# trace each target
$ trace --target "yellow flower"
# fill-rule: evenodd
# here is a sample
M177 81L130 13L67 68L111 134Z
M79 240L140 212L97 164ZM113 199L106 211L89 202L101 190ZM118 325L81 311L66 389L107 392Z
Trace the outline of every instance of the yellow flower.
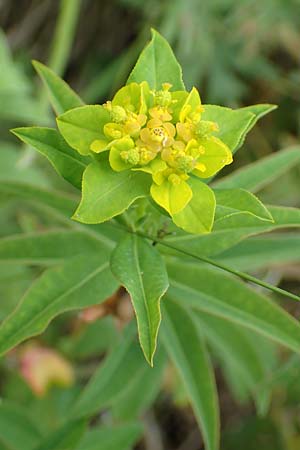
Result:
M131 83L119 90L111 102L107 102L104 106L109 113L110 119L103 127L103 133L107 139L106 145L103 140L91 142L91 150L96 153L109 150L109 163L114 171L129 170L140 170L152 176L153 183L151 189L151 194L154 200L172 215L178 213L189 203L193 194L189 184L189 178L191 174L204 178L210 177L232 161L232 155L229 149L216 135L219 131L218 123L202 120L203 107L197 89L193 88L191 92L181 91L172 92L170 84L164 83L161 90L151 91L146 81L142 83Z

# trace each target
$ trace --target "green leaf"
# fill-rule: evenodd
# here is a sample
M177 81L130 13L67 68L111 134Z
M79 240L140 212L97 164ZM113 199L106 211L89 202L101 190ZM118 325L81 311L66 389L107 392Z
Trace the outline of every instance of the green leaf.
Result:
M271 112L276 109L277 109L277 105L271 104L255 104L257 105L252 105L245 107L241 108L241 110L248 112L250 112L254 114L256 118L255 119L249 126L248 132L254 127L258 120L259 120L267 114Z
M123 212L137 199L149 195L150 185L151 181L149 176L145 173L128 170L120 172L114 172L107 161L95 162L89 165L84 173L82 187L82 197L81 202L73 217L77 221L90 224L101 223Z
M99 252L96 254L91 254L75 257L67 261L59 267L48 269L31 287L26 293L18 306L8 318L4 321L0 327L0 354L3 354L20 342L43 331L54 317L66 311L87 307L105 301L117 288L117 284L113 278L105 254Z
M219 131L215 135L228 146L233 153L242 145L246 135L256 120L256 116L251 112L240 109L235 110L215 105L204 105L205 110L204 111L201 118L204 120L216 122L219 127Z
M244 328L228 321L220 317L210 315L204 311L197 311L196 319L200 329L206 337L207 341L212 347L222 365L226 368L230 367L230 371L234 373L236 382L242 382L245 386L248 392L252 395L259 409L264 406L266 394L262 397L261 385L264 381L271 373L270 361L261 350L265 347L268 352L270 351L270 345L262 345L262 338L258 335L254 335Z
M72 410L72 414L76 417L81 417L91 415L100 410L111 405L130 388L131 384L135 382L135 380L144 369L145 363L142 352L135 338L135 327L131 323L125 330L122 340L110 353L99 367L81 393Z
M85 430L86 426L86 422L83 420L79 420L67 423L59 429L55 431L45 438L41 443L35 450L75 450Z
M219 447L219 412L216 387L214 377L213 369L210 361L202 338L189 312L168 297L164 303L163 311L164 315L163 330L163 339L168 353L176 367L182 379L203 435L206 450L217 450Z
M256 270L260 268L267 267L276 266L300 261L300 234L292 234L288 233L287 235L277 233L266 236L252 238L240 243L233 248L227 250L214 258L216 261L223 262L231 267L236 268L243 271Z
M151 406L158 394L162 384L166 360L165 356L165 352L162 351L162 348L158 348L155 360L155 364L154 367L149 367L148 365L144 365L143 369L138 372L130 386L121 396L119 396L112 406L112 413L115 419L119 421L131 420L140 416Z
M0 445L4 444L5 448L9 448L11 450L30 450L36 447L42 436L39 430L28 415L28 411L17 405L6 401L1 403L0 408Z
M124 425L112 426L102 426L101 428L95 427L85 435L75 450L127 450L132 449L134 445L141 436L142 434L142 426L138 423L132 422Z
M207 185L196 178L190 178L189 184L193 192L193 197L184 209L178 213L174 214L172 217L175 224L179 227L190 233L198 234L209 233L211 230L213 225L216 203L214 193Z
M279 151L235 171L231 174L215 182L214 186L221 189L242 188L255 193L278 178L300 162L300 147L298 146Z
M33 61L32 63L38 74L42 80L44 84L47 89L52 106L56 113L60 114L70 109L82 106L84 103L76 93L71 89L67 83L63 80L49 68L43 64L37 61Z
M48 159L56 171L67 181L79 189L81 188L81 182L83 173L90 160L89 158L83 157L72 149L55 129L36 127L25 127L12 130L13 133L21 140L25 143L33 147Z
M90 152L91 145L95 140L103 142L105 148L108 141L103 132L103 126L108 122L110 122L110 115L107 109L100 105L88 105L76 108L75 108L64 113L57 118L57 124L60 132L69 145L83 155L88 155Z
M131 297L137 320L140 343L146 359L152 367L153 364L153 357L156 349L158 330L161 322L160 301L162 297L168 289L168 278L164 262L158 251L145 240L135 235L131 234L124 238L119 244L114 251L111 258L111 269L114 274L121 284L125 286Z
M296 352L300 352L300 325L295 319L265 296L255 291L239 280L228 276L216 270L206 268L202 265L190 264L185 263L184 268L180 262L174 261L167 266L170 279L170 296L190 307L230 321L239 324L273 340Z
M112 247L104 242L102 243L95 239L85 232L72 230L55 230L44 232L35 232L24 234L18 234L4 237L0 239L0 261L17 264L32 265L51 265L61 263L64 259L89 253L100 252L108 258Z
M241 189L215 189L214 193L216 197L217 207L216 216L215 220L229 216L233 214L243 212L241 213L249 214L254 216L260 220L267 221L273 221L271 214L259 199L251 193L245 190Z
M248 214L238 214L219 220L214 224L213 231L209 234L197 236L180 232L178 229L173 235L165 237L165 241L179 249L186 250L204 256L209 256L217 254L235 245L239 242L248 237L262 233L288 228L300 228L300 209L283 207L268 206L268 210L272 215L274 222L262 221Z
M158 90L162 88L163 83L172 83L172 90L186 90L182 78L182 71L180 66L174 55L170 46L166 40L156 31L152 29L152 38L149 44L144 49L138 59L136 64L131 73L126 84L134 82L140 83L143 81L147 81L152 89Z

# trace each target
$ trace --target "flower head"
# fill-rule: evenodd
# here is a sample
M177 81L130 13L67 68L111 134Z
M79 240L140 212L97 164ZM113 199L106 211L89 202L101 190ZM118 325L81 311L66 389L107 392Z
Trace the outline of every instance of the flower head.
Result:
M109 113L109 121L103 125L103 133L107 141L93 141L90 148L92 152L109 151L109 160L112 170L119 172L127 169L144 171L152 177L151 195L155 201L172 215L182 210L191 199L193 194L189 184L189 179L192 175L202 178L209 178L227 164L232 163L232 155L229 149L216 135L219 130L218 123L201 119L204 111L197 88L193 88L191 92L181 91L171 91L172 86L168 83L164 83L161 90L151 90L147 82L141 83L131 83L119 90L111 102L107 102L103 106Z

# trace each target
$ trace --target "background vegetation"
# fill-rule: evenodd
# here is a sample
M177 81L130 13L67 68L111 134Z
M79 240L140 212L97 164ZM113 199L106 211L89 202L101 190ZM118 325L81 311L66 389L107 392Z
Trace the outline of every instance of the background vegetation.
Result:
M0 184L7 180L28 181L39 187L71 190L44 161L29 148L20 145L9 132L10 127L36 124L52 126L53 120L44 91L37 79L30 62L32 58L40 60L64 77L86 102L101 102L110 97L124 82L141 49L149 37L149 29L152 25L169 40L184 70L187 87L196 86L201 93L203 102L235 107L258 103L275 103L280 107L256 126L247 139L244 149L228 172L299 142L300 122L300 70L299 63L300 17L298 0L162 0L68 0L0 0L0 25L3 31L0 35ZM24 346L12 352L1 363L1 396L9 400L10 406L0 410L0 449L22 450L24 439L33 440L62 421L64 414L82 383L86 381L97 366L106 349L115 344L119 334L112 322L117 319L120 326L130 311L116 311L112 308L107 311L89 311L90 315L66 314L57 319L34 345L46 346L59 352L77 380L68 389L52 388L42 398L24 375ZM260 382L271 386L273 395L269 412L261 404L261 416L256 415L254 405L240 386L230 382L230 374L224 379L217 367L217 378L221 404L223 433L222 450L296 450L300 448L299 391L300 360L272 347L269 354L268 376ZM135 423L125 429L119 428L120 442L113 447L105 446L105 432L93 438L102 441L102 447L88 447L88 443L83 444L85 449L133 448L141 450L197 450L202 448L198 429L176 374L172 369L163 371L158 364L157 381L163 379L164 390L158 394L158 381L151 383L152 389L140 411L144 427L144 435ZM295 293L299 293L300 279L300 236L289 233L280 241L281 235L275 235L258 263L255 248L261 244L256 241L246 249L241 246L238 267ZM0 236L43 230L59 225L59 220L23 202L9 201L1 193ZM9 265L0 261L0 319L4 318L13 308L41 269L34 265ZM263 202L300 207L300 168L299 163L259 193ZM12 444L14 431L9 428L9 417L18 418L21 436L19 444ZM115 414L121 418L128 415L123 403L114 402ZM285 301L286 308L299 318L299 305ZM94 316L108 314L104 321L93 321ZM110 426L109 418L103 414L100 420ZM229 263L231 256L229 252L222 257ZM22 414L30 404L29 417ZM277 241L285 248L280 254ZM147 408L155 397L154 407ZM61 365L62 374L68 369Z

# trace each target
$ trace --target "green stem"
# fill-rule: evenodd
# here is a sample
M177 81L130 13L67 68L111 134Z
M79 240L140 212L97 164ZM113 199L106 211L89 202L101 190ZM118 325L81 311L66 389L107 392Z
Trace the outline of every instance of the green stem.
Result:
M276 293L300 302L300 297L288 291L282 289L278 287L274 286L255 277L243 272L239 271L221 263L215 261L209 258L199 256L183 249L178 248L174 246L159 238L150 236L139 231L134 231L124 226L111 223L109 223L113 226L119 227L132 234L136 234L142 237L153 241L163 246L203 262L235 275L242 279L253 283Z

